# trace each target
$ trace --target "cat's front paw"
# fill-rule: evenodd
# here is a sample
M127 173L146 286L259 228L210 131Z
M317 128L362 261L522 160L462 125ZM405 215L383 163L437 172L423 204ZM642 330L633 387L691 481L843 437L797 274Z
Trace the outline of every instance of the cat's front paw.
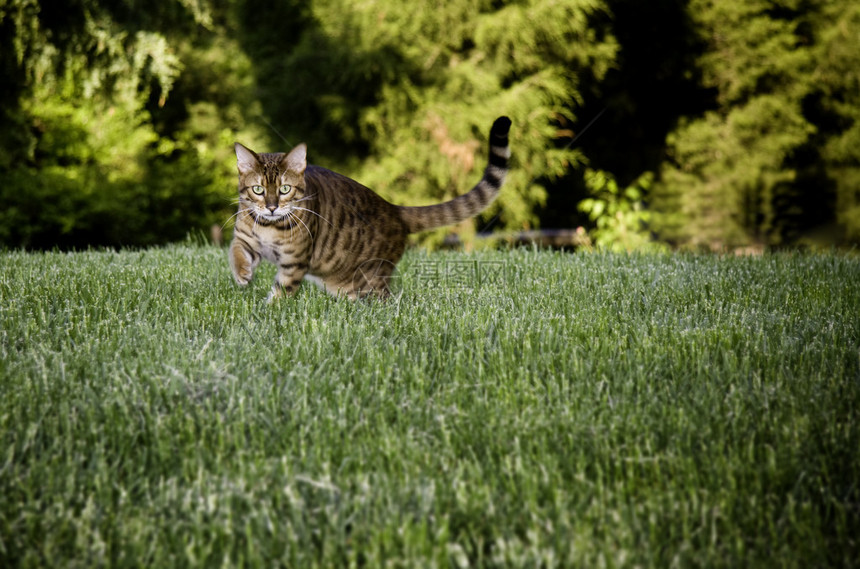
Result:
M234 281L241 287L246 287L251 281L254 274L250 271L246 270L244 271L234 271L233 274Z

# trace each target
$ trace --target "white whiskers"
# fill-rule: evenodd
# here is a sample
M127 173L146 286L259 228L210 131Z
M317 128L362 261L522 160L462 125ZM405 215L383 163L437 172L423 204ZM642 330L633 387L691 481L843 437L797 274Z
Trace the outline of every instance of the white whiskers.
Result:
M313 233L307 223L296 212L301 211L306 212L319 218L333 228L335 227L328 219L310 208L302 207L294 205L314 198L317 194L312 194L301 198L292 202L286 207L287 211L283 217L292 221L289 227L283 227L283 232L290 231L290 244L293 245L293 229L300 224L313 243L315 239ZM255 211L255 204L241 197L237 200L233 202L240 206L246 206L232 215L222 224L221 228L224 229L231 221L243 219L241 216L251 216L254 220L250 231L256 234L257 227L263 223L267 224L272 221L276 221L274 218Z
M306 224L299 217L295 215L290 211L288 214L289 217L296 220L297 221L304 227L308 234L313 244L314 238L310 230Z
M305 211L314 215L315 215L327 223L332 227L334 227L332 223L327 219L318 213L314 211L307 208L293 206L292 210L293 209L298 210Z
M242 210L240 210L235 213L225 220L221 227L221 230L223 230L229 222L235 218L236 218L241 214L250 215L250 212L246 209Z
M294 201L291 203L300 203L300 202L308 200L316 196L318 194L312 194L310 195L309 195Z

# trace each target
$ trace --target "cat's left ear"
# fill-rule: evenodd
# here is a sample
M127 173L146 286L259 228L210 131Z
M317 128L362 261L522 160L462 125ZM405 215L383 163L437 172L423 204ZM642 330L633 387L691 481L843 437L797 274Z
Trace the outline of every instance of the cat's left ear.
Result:
M282 158L281 163L286 170L298 173L303 173L307 166L307 149L306 144L302 143L298 145L285 156Z
M238 169L241 174L247 174L255 170L259 165L259 161L257 155L251 150L236 141L234 146L237 158L237 163Z

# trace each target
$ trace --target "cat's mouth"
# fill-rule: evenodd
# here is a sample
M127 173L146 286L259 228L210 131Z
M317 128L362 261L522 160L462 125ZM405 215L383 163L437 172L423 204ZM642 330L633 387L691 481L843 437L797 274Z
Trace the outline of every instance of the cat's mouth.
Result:
M280 212L278 209L273 212L265 211L260 211L258 210L254 212L256 219L271 222L275 222L280 221L284 219L289 216L289 212Z
M279 225L285 223L291 228L294 223L290 211L276 210L274 212L254 210L253 214L257 223L263 225Z

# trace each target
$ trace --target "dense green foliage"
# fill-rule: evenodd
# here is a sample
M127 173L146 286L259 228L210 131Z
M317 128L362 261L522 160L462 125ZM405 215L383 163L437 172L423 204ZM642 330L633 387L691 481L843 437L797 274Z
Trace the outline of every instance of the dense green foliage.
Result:
M253 108L254 98L241 92L251 88L250 64L224 33L216 33L210 8L199 2L128 3L121 0L61 2L46 0L13 0L4 3L0 17L3 62L0 172L4 207L0 217L0 244L31 247L84 246L91 244L122 244L143 245L181 239L190 231L221 219L231 197L224 184L232 172L229 146Z
M470 255L409 253L400 269L403 296L386 304L338 302L310 285L276 307L264 304L273 266L265 266L249 290L236 290L219 248L176 246L135 252L0 253L0 567L434 566L565 567L769 566L786 567L855 566L860 558L860 452L860 345L860 262L856 257L775 255L752 258L676 255L563 254L521 250Z
M857 67L860 50L860 7L856 3L784 1L713 2L709 0L692 0L689 12L707 47L698 60L703 86L714 90L715 104L700 117L686 117L668 139L668 159L663 165L656 203L664 215L665 236L701 244L741 245L753 240L768 246L795 242L799 232L831 220L840 221L854 239L858 234L857 217L860 213L860 89Z
M231 143L237 138L253 148L284 150L302 140L309 143L311 160L357 178L393 201L415 205L450 198L478 180L484 161L487 130L497 114L511 115L515 168L498 203L478 220L456 228L467 235L477 229L586 225L597 241L628 249L653 240L698 247L779 246L808 242L810 235L827 235L829 242L860 241L860 7L850 0L661 0L646 3L629 0L461 0L435 3L349 0L162 0L144 3L127 0L1 0L0 11L0 245L35 247L163 243L227 219L234 193ZM633 226L608 211L597 219L588 199L604 201L607 186L592 185L603 178L641 191Z

